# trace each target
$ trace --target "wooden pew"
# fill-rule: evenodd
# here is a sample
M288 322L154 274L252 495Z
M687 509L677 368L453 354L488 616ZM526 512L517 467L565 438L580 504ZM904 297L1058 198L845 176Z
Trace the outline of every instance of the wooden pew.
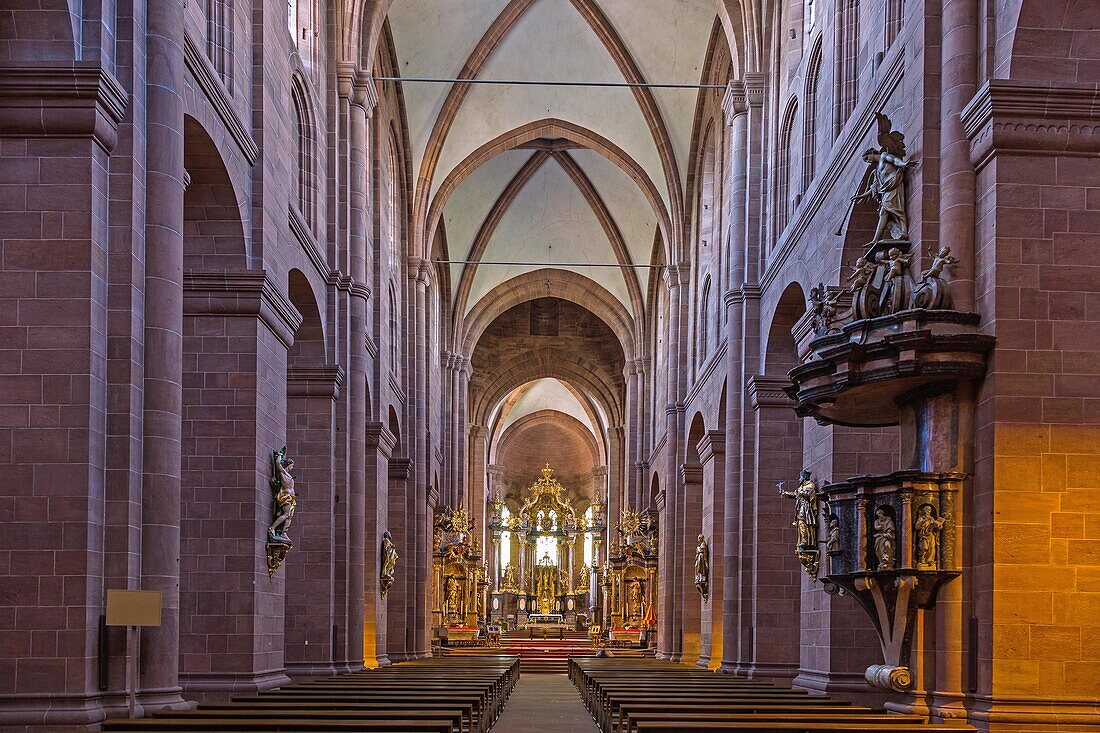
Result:
M613 658L577 658L570 661L569 677L580 693L584 703L605 733L685 733L689 731L799 731L846 731L853 733L880 731L888 733L930 732L943 727L929 725L923 716L894 714L851 705L844 701L775 686L770 683L737 678L654 660L617 660Z
M519 657L491 654L482 658L462 660L428 659L332 677L236 697L232 701L205 704L192 711L158 711L141 720L112 720L104 723L103 731L170 731L180 733L195 731L360 731L367 733L485 733L495 720L519 677Z

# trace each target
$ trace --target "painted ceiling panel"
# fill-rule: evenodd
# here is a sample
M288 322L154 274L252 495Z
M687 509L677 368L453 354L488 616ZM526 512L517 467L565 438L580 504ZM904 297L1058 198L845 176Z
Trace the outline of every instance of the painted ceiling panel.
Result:
M400 75L404 77L454 78L458 75L469 55L498 14L507 4L508 0L396 0L388 13L388 17L400 68ZM427 139L450 88L447 84L408 83L402 88L407 115L414 171L419 171Z
M546 118L560 118L593 130L623 149L641 165L667 200L668 195L658 154L651 133L632 93L627 88L600 88L479 85L471 89L445 143L433 184L433 195L445 176L467 156L488 140L531 121ZM541 0L533 5L502 41L482 71L481 79L501 79L623 81L623 77L597 36L572 6L564 0Z
M443 214L443 220L446 230L449 260L463 260L468 257L470 248L482 223L513 176L534 153L529 150L513 150L494 157L471 173L453 193ZM459 265L451 265L451 281L456 287L463 268Z
M645 0L645 12L639 12L639 0L598 0L598 4L619 34L647 81L654 83L700 83L707 47L716 16L713 0ZM682 182L685 177L698 90L653 89L653 94L670 134Z
M616 262L614 252L599 222L588 203L569 177L556 161L548 160L531 179L519 194L501 221L482 259L488 261L519 262L533 263L527 266L506 266L484 265L478 267L466 308L467 313L488 292L503 281L536 267L582 262L601 263ZM630 310L630 300L625 280L620 269L611 267L565 267L587 277L604 287Z

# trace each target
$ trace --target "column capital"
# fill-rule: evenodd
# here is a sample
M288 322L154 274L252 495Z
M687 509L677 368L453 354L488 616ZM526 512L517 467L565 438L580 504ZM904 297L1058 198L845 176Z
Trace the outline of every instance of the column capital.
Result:
M364 71L360 71L357 76L352 88L351 103L364 109L367 117L372 117L377 106L378 100L378 93L373 77L368 73Z
M433 268L431 260L415 256L409 256L406 261L408 277L412 280L429 288L431 287Z
M749 72L744 74L743 80L748 107L753 108L759 108L763 107L766 87L766 74L759 72Z
M730 80L727 85L721 104L725 119L727 125L732 125L736 117L745 113L748 111L748 104L745 86L742 80Z
M666 287L670 290L687 285L690 281L690 266L686 263L675 263L677 264L666 265L663 274L665 281Z

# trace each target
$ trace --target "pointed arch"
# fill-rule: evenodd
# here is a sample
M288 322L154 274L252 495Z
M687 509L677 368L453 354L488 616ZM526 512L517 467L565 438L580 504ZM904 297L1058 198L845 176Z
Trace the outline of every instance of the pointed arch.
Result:
M448 199L462 182L477 168L500 153L517 148L543 137L561 138L598 153L617 166L636 183L653 209L664 244L666 257L676 251L670 244L670 237L675 233L669 213L657 188L641 166L630 156L609 140L591 130L561 119L547 118L531 122L488 141L471 153L446 176L433 198L429 209L426 231L430 240L438 226Z

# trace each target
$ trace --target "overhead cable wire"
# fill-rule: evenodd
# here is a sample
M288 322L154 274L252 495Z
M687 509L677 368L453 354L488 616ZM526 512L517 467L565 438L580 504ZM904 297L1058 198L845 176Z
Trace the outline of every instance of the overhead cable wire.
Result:
M579 268L588 267L631 268L648 269L658 269L665 266L661 264L617 263L592 263L588 262L572 263L544 262L515 262L472 260L438 260L433 260L434 264L447 265L488 265L544 268L549 267L556 267L560 268L573 267Z
M387 81L403 83L473 84L496 85L586 87L641 88L674 89L726 89L726 85L708 84L629 82L562 81L544 80L469 79L452 78L376 76L374 81Z

